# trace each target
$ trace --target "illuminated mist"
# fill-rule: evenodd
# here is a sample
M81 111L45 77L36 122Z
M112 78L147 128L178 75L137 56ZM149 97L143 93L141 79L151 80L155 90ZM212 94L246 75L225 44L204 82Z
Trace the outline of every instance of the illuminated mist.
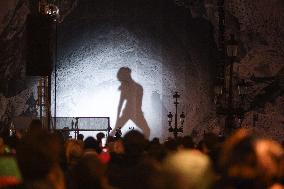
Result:
M157 113L161 107L154 107L152 102L153 94L161 94L162 88L163 67L161 64L161 54L152 54L155 52L145 52L143 51L150 48L145 43L137 38L123 27L118 27L104 34L103 39L99 36L91 42L97 45L89 45L95 48L87 49L89 43L74 47L74 54L64 60L69 62L62 62L62 65L69 65L60 67L57 71L57 116L60 117L89 117L110 117L111 127L115 125L118 104L120 93L118 89L120 84L116 76L120 67L129 67L132 71L132 76L134 80L142 86L144 90L142 110L147 121L151 129L151 136L159 136L161 132L161 117L157 118ZM123 129L123 133L131 127L136 126L130 120ZM120 37L120 41L116 40L114 45L112 39Z
M121 84L116 77L118 70L122 67L129 67L132 71L132 79L143 87L143 98L142 111L151 131L151 138L156 137L166 138L170 135L168 131L167 115L169 111L173 112L174 108L172 94L178 90L182 96L180 100L180 111L184 111L186 115L185 126L184 130L186 134L190 133L208 114L210 110L210 62L210 48L207 44L214 40L209 33L207 22L202 20L197 23L204 21L201 29L194 21L197 30L189 29L184 26L188 21L175 17L176 13L170 13L155 5L155 1L139 2L142 4L130 3L126 0L123 5L114 0L111 8L107 2L92 0L86 0L81 2L71 15L64 20L58 27L57 74L57 103L56 108L58 117L110 117L111 128L115 126L120 93L118 89ZM130 120L124 127L122 131L124 133L131 127L136 127ZM52 93L54 98L54 77L53 79ZM167 13L164 19L162 11ZM54 112L54 100L52 106Z

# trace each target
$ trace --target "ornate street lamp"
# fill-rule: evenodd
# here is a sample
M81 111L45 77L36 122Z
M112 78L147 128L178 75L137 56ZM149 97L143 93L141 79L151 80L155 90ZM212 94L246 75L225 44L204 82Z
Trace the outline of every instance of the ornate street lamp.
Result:
M235 40L235 36L232 34L230 34L230 39L227 44L226 48L227 52L227 56L230 58L234 58L237 57L238 53L238 42Z
M235 120L236 118L238 121L238 126L241 126L244 118L245 108L245 98L247 94L247 90L248 86L245 80L241 79L237 81L233 81L233 73L235 60L238 54L238 43L235 39L234 35L230 35L230 40L226 44L225 49L227 59L226 64L226 68L224 72L224 83L220 83L216 85L214 90L215 94L215 98L214 101L216 105L217 114L225 116L225 132L229 134L236 125ZM235 106L234 102L237 100L238 102Z
M248 86L244 79L242 79L238 82L237 86L238 90L238 94L241 98L242 97L246 95L248 90Z
M219 20L218 21L218 50L219 60L217 66L217 77L216 84L214 90L215 95L214 102L216 104L217 108L217 112L222 111L223 97L223 96L226 92L225 83L225 62L226 58L225 38L225 15L224 0L217 0L218 16Z
M225 130L227 130L229 133L234 127L234 116L236 113L234 110L233 100L234 96L233 89L233 67L236 56L237 58L238 50L238 43L235 39L234 35L231 34L230 36L230 40L228 42L226 47L227 55L227 56L229 60L228 62L229 66L229 74L228 72L229 77L228 83L226 86L228 87L228 91L227 106L226 111Z
M169 127L168 131L172 133L173 133L175 140L178 136L178 133L183 133L183 127L185 119L185 115L184 112L181 113L179 117L180 117L180 124L178 124L178 107L179 101L178 103L178 98L180 98L180 94L179 96L178 92L174 92L176 93L173 96L174 100L175 99L174 103L175 107L175 114L173 115L170 111L168 115L167 114L168 119ZM173 118L174 117L174 124L172 127Z
M215 86L214 89L214 105L215 103L217 110L218 108L218 112L221 108L222 104L222 97L224 93L224 84L222 81L221 83L222 79L218 79L219 81Z
M241 126L245 111L244 108L245 103L245 99L247 92L247 84L243 81L237 83L233 81L233 68L235 60L238 55L239 45L235 38L233 34L230 35L230 39L226 42L225 38L226 34L225 20L225 0L217 0L218 16L218 48L219 60L217 66L217 73L216 82L214 90L215 95L214 98L214 102L216 106L216 111L217 115L225 116L225 132L230 133L231 129L233 129L235 124L235 118L237 118L239 122ZM238 103L237 107L234 107L234 94L236 94L236 100L241 101L241 103Z

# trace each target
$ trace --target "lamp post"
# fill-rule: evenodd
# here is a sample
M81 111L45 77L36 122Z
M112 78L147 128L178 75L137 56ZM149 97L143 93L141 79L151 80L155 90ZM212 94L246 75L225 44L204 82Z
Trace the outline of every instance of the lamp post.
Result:
M220 116L225 117L225 133L226 131L230 132L234 125L235 118L238 118L239 124L241 126L244 116L245 109L244 107L245 103L245 99L247 88L245 81L238 82L236 87L236 82L234 82L233 73L234 63L238 53L238 43L235 39L235 35L230 35L230 40L225 43L225 34L226 30L225 23L225 0L217 0L218 13L219 19L218 23L219 28L218 37L218 48L219 60L217 66L217 74L214 92L215 93L214 102L216 106L216 113ZM237 107L234 107L234 97L238 97L241 102ZM239 94L236 96L233 94Z
M180 125L179 127L178 120L178 107L179 101L178 103L178 98L180 98L180 94L179 96L178 92L174 92L176 93L173 96L174 100L175 99L174 103L175 107L175 112L174 116L171 112L169 112L168 117L169 128L168 131L173 133L175 139L177 139L178 135L178 133L183 133L183 125L185 120L185 116L184 112L181 113L179 117L180 117ZM173 118L174 117L174 126L172 126Z
M225 130L227 130L228 132L232 132L231 131L234 126L234 116L236 113L234 109L233 98L234 98L233 87L233 69L235 58L237 57L238 49L238 44L236 40L235 39L234 35L230 34L230 39L227 44L226 48L228 60L229 68L228 78L228 82L226 85L226 86L228 89L227 103L226 112L227 113L225 121Z
M224 72L224 83L220 82L215 86L215 97L214 101L216 105L217 114L225 116L225 133L230 134L232 130L235 126L235 119L238 118L238 125L241 126L244 118L245 108L245 99L247 92L247 85L244 79L240 79L234 80L233 73L235 60L237 56L238 52L238 42L235 40L234 35L230 35L230 40L226 44L226 68ZM238 101L238 106L233 102Z

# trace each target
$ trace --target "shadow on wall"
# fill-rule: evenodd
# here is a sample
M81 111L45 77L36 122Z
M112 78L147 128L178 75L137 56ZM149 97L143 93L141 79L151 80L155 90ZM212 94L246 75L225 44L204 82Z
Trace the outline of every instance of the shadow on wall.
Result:
M160 137L166 139L168 136L168 130L163 128L167 128L168 126L168 122L167 118L168 110L165 106L162 100L161 93L160 95L158 91L153 91L151 97L151 109L149 110L150 112L150 121L148 120L149 121L152 128L155 128L155 130L152 130L151 135L154 136L159 136L160 134Z
M131 69L127 67L124 67L120 68L117 74L117 78L121 83L119 90L121 91L120 96L117 113L117 120L115 126L115 127L110 135L114 135L115 131L118 129L123 127L129 120L133 121L136 125L136 126L140 128L144 134L146 138L149 138L150 134L150 129L149 127L142 111L143 88L143 87L132 79L131 74ZM122 110L123 105L124 105L124 109ZM125 106L124 104L125 101Z

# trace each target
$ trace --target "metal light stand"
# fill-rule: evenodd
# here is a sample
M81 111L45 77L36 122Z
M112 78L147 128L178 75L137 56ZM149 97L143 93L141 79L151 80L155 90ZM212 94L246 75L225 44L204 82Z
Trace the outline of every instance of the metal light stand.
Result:
M121 138L122 134L121 127L120 127L116 129L115 136L117 138Z
M76 120L74 125L75 133L75 139L77 139L79 134L79 130L78 123L79 117L75 117L75 121Z
M179 101L178 103L178 98L180 98L180 94L179 96L178 92L174 92L176 93L173 96L174 100L175 99L174 103L175 107L175 111L174 118L175 118L174 123L174 127L172 127L173 115L170 111L168 115L167 114L168 118L169 127L168 131L171 133L173 133L175 139L177 139L178 135L178 133L183 133L183 127L185 116L184 112L183 111L180 115L180 127L178 124L178 107Z
M50 77L48 76L42 76L39 81L38 88L37 86L38 95L37 104L39 108L39 118L41 119L42 123L45 128L50 129L50 90Z

